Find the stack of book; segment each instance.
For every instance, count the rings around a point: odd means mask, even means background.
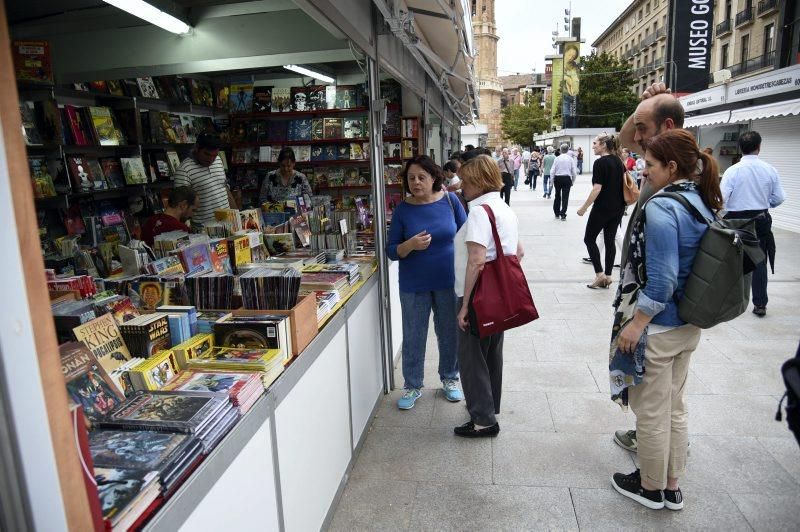
[[[232,313],[222,310],[219,311],[207,310],[198,312],[197,319],[198,333],[213,333],[213,324],[217,321],[231,314]]]
[[[254,371],[261,372],[263,385],[265,389],[283,372],[285,359],[280,350],[276,349],[241,349],[219,348],[215,347],[208,352],[188,362],[189,369],[204,371]]]
[[[150,513],[161,491],[157,472],[140,469],[135,469],[95,466],[94,472],[103,518],[111,530],[127,530],[131,528],[146,515]]]
[[[170,332],[168,315],[157,311],[156,313],[141,315],[130,320],[121,325],[120,329],[126,345],[133,356],[144,358],[149,358],[161,351],[170,347]]]
[[[152,430],[166,432],[178,432],[191,434],[201,441],[205,452],[209,452],[238,419],[238,412],[225,395],[204,392],[140,391],[101,421],[100,428],[107,428],[137,430]]]
[[[186,278],[186,285],[189,302],[198,309],[228,309],[232,308],[235,280],[234,276],[223,273],[213,272],[194,277]]]
[[[133,387],[137,391],[160,390],[177,375],[179,368],[174,351],[170,350],[165,350],[157,353],[149,358],[143,360],[128,370],[128,376]]]
[[[332,291],[338,293],[339,300],[342,300],[348,296],[353,289],[349,282],[349,276],[345,273],[304,273],[302,276],[301,289],[308,291]]]
[[[163,492],[167,495],[171,494],[202,455],[202,444],[195,438],[187,434],[147,431],[100,430],[89,432],[89,445],[95,468],[110,468],[122,470],[132,469],[157,473]]]
[[[264,392],[260,372],[246,372],[206,371],[188,370],[180,373],[177,378],[164,388],[165,390],[182,391],[198,391],[220,393],[227,393],[231,401],[239,410],[240,414],[245,414],[255,403]]]
[[[262,267],[249,270],[240,276],[239,281],[241,287],[243,304],[246,309],[263,310],[271,309],[278,310],[287,310],[296,306],[298,293],[300,286],[300,273],[294,268],[275,269],[267,267]]]

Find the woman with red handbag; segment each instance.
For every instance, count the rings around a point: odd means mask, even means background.
[[[460,169],[463,196],[469,201],[470,211],[466,222],[457,233],[455,239],[455,290],[458,297],[458,356],[462,385],[471,420],[453,430],[456,435],[464,437],[479,437],[496,436],[500,430],[495,416],[499,411],[502,385],[503,331],[481,337],[473,329],[480,324],[470,322],[470,295],[475,296],[474,290],[481,272],[488,263],[498,258],[496,241],[500,242],[501,254],[515,256],[521,260],[523,252],[518,240],[518,222],[515,214],[499,195],[504,185],[497,163],[490,156],[480,155],[466,162]]]

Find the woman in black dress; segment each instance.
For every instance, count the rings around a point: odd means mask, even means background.
[[[592,148],[595,155],[599,157],[593,164],[592,191],[581,208],[577,212],[579,216],[583,216],[591,205],[592,207],[586,226],[584,241],[596,273],[596,279],[586,287],[593,288],[608,288],[612,282],[612,274],[616,250],[614,240],[617,229],[621,222],[625,207],[623,195],[623,184],[625,168],[619,156],[617,140],[613,135],[602,134],[592,140]],[[605,269],[601,261],[600,254],[596,239],[602,230],[605,247]]]

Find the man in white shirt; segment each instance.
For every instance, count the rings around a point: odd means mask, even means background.
[[[553,207],[556,218],[566,222],[566,215],[570,191],[571,187],[574,183],[577,175],[577,167],[575,158],[569,155],[569,148],[568,144],[564,143],[559,147],[560,154],[555,160],[552,166],[550,174],[555,190],[555,197]]]
[[[198,138],[190,157],[184,160],[176,171],[174,177],[175,187],[189,186],[197,195],[200,205],[195,209],[192,219],[193,224],[205,225],[215,220],[214,211],[218,209],[226,209],[236,205],[227,184],[225,171],[219,155],[220,141],[216,135],[209,133],[201,133]]]
[[[762,140],[758,132],[749,131],[742,134],[739,139],[739,145],[743,156],[741,161],[726,170],[721,181],[721,189],[726,212],[725,218],[740,219],[755,218],[756,230],[760,245],[768,259],[759,264],[753,273],[752,286],[753,313],[760,317],[765,317],[768,299],[767,292],[767,260],[774,266],[775,244],[771,229],[772,221],[769,210],[783,203],[785,196],[778,173],[774,167],[759,158],[760,148]]]

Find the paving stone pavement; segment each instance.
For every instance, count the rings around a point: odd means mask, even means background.
[[[567,222],[555,221],[550,201],[541,198],[541,190],[512,192],[512,205],[519,218],[521,239],[526,251],[523,265],[542,319],[506,334],[503,402],[500,416],[501,432],[496,439],[472,441],[453,437],[452,428],[468,419],[464,403],[447,403],[438,389],[437,350],[432,326],[428,344],[424,393],[413,410],[400,412],[395,405],[399,390],[383,398],[333,518],[331,530],[644,530],[800,530],[800,449],[784,424],[773,420],[783,386],[779,371],[781,362],[793,355],[800,337],[800,234],[775,230],[778,251],[775,275],[770,275],[768,317],[760,319],[749,312],[733,321],[704,332],[692,362],[687,389],[691,451],[686,478],[682,482],[686,506],[681,512],[648,510],[614,492],[609,479],[615,471],[631,472],[637,458],[612,443],[613,430],[634,427],[634,418],[608,399],[607,352],[614,290],[589,290],[584,285],[594,277],[591,266],[583,264],[585,219],[574,214],[591,189],[585,173],[572,191]],[[395,372],[397,386],[403,386],[399,365]]]

